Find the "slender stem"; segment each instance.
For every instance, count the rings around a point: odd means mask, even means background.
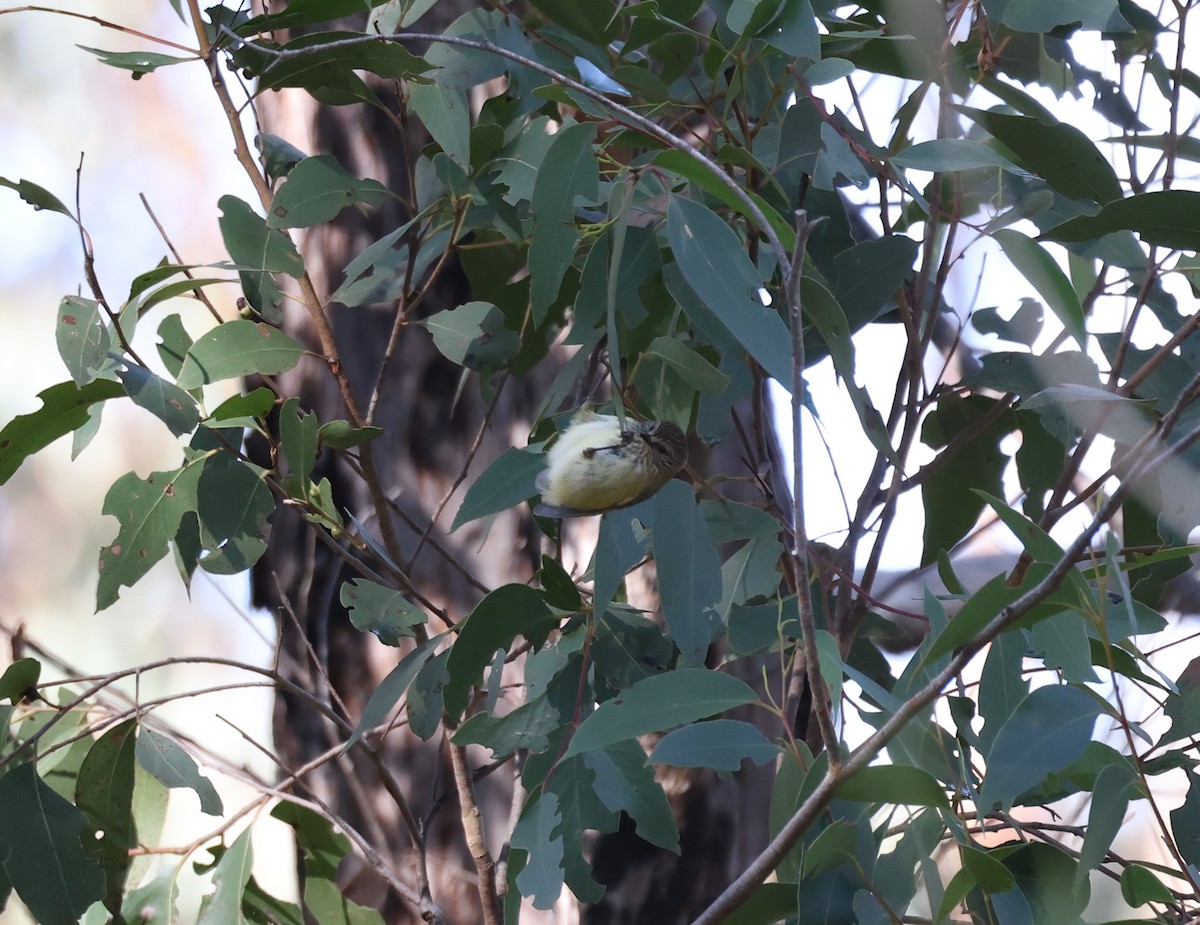
[[[496,888],[495,863],[487,848],[483,819],[475,794],[472,776],[466,761],[465,749],[447,741],[459,800],[463,829],[469,851],[475,864],[478,878],[478,888],[485,925],[502,925],[501,906]],[[447,725],[447,733],[452,734],[453,730]]]
[[[790,558],[796,586],[798,615],[804,652],[803,666],[813,698],[813,709],[823,744],[828,754],[830,769],[840,767],[840,750],[832,719],[828,691],[821,674],[810,582],[810,567],[803,497],[804,492],[802,418],[804,411],[805,384],[804,377],[805,359],[803,313],[801,286],[806,248],[809,237],[821,220],[810,221],[803,210],[796,212],[797,241],[791,259],[785,290],[790,321],[792,356],[792,405],[793,461],[792,520],[794,543]]]

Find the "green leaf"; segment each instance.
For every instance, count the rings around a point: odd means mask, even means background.
[[[103,64],[116,68],[132,71],[133,79],[138,79],[145,74],[153,72],[156,68],[197,60],[192,57],[180,57],[145,51],[125,52],[113,52],[81,45],[77,45],[83,50],[94,54]]]
[[[103,870],[83,854],[80,836],[88,821],[82,812],[52,790],[37,775],[31,762],[13,768],[0,779],[0,816],[4,821],[0,828],[0,879],[8,882],[28,908],[34,920],[43,925],[74,925],[87,908],[105,895],[105,878]]]
[[[770,375],[786,388],[790,388],[791,376],[790,334],[779,314],[763,304],[759,293],[763,286],[762,277],[746,255],[742,243],[730,227],[702,204],[672,194],[668,207],[668,235],[676,260],[689,286],[726,329]]]
[[[384,433],[382,428],[372,426],[355,428],[346,420],[334,420],[321,425],[318,431],[318,441],[320,445],[340,450],[349,449],[363,445],[377,439]]]
[[[105,905],[113,914],[120,911],[126,878],[131,864],[130,849],[136,848],[138,840],[132,812],[135,772],[135,746],[136,720],[130,719],[109,729],[90,749],[79,770],[75,792],[75,803],[85,814],[97,837],[84,840],[84,853],[104,869],[106,880]]]
[[[193,790],[199,798],[201,811],[207,815],[218,816],[223,814],[222,801],[211,781],[200,773],[195,761],[172,739],[143,727],[137,737],[136,756],[139,764],[167,788],[185,788]]]
[[[943,787],[927,772],[912,766],[898,764],[894,765],[872,765],[862,769],[839,787],[837,797],[841,799],[866,803],[887,803],[901,805],[917,805],[941,808],[949,808],[949,802]]]
[[[396,667],[383,679],[367,701],[360,718],[347,742],[347,748],[353,746],[365,732],[381,724],[407,691],[418,673],[435,653],[443,638],[439,634],[421,643],[404,657]]]
[[[1060,26],[1082,23],[1083,29],[1102,30],[1113,28],[1112,19],[1117,12],[1118,0],[1073,0],[1067,3],[1046,3],[1041,0],[1010,0],[998,8],[995,20],[1017,32],[1048,33]],[[986,5],[991,13],[995,0]]]
[[[1131,794],[1136,793],[1139,781],[1128,765],[1111,764],[1103,768],[1097,778],[1089,806],[1089,813],[1075,878],[1076,889],[1086,879],[1090,871],[1099,868],[1113,842],[1123,825]]]
[[[73,382],[58,383],[38,394],[43,406],[35,412],[15,417],[0,432],[0,486],[7,482],[27,457],[44,448],[57,439],[88,424],[90,407],[99,403],[125,394],[119,383],[107,380],[97,380],[77,389]]]
[[[341,584],[340,603],[347,608],[352,624],[359,630],[373,633],[383,643],[390,646],[399,645],[401,637],[414,635],[413,628],[424,623],[426,619],[424,612],[397,591],[374,582],[356,578]]]
[[[648,678],[602,704],[580,724],[564,756],[568,757],[648,733],[662,731],[717,715],[728,709],[755,701],[757,697],[745,683],[729,675],[702,668],[683,668]]]
[[[215,890],[201,908],[197,925],[248,925],[248,920],[242,910],[243,895],[252,872],[253,856],[250,838],[252,829],[246,828],[221,856],[213,871]]]
[[[1015,588],[1007,585],[1007,576],[997,575],[975,592],[945,629],[932,641],[923,659],[923,664],[930,664],[968,642],[978,633],[1005,607],[1017,599],[1031,584],[1031,575],[1045,575],[1045,566],[1039,566],[1029,570],[1021,587]]]
[[[624,812],[635,821],[639,838],[658,847],[678,854],[680,850],[679,833],[672,808],[652,769],[640,744],[632,740],[624,740],[601,748],[590,750],[582,756],[583,763],[594,775],[593,785],[596,794],[607,809],[614,813]]]
[[[525,448],[511,447],[502,452],[468,488],[451,527],[451,533],[464,524],[476,519],[500,512],[526,501],[537,494],[536,477],[545,467],[545,456]]]
[[[1009,321],[1001,318],[997,309],[993,308],[977,309],[971,316],[971,325],[982,334],[995,334],[1002,339],[1031,347],[1043,329],[1043,308],[1041,303],[1031,298],[1022,298],[1018,308]]]
[[[672,479],[653,497],[654,521],[656,525],[654,552],[664,617],[673,639],[680,651],[683,664],[695,667],[704,666],[709,645],[723,630],[716,609],[722,594],[721,561],[708,535],[706,523],[697,506],[692,488],[680,480]]]
[[[648,356],[658,357],[678,371],[687,383],[698,391],[711,395],[719,395],[724,391],[732,378],[722,373],[700,354],[673,337],[659,336],[653,340],[644,353]]]
[[[174,925],[180,920],[177,907],[179,891],[175,870],[168,868],[157,874],[152,881],[127,893],[122,908],[122,917],[125,922],[137,922],[141,925]]]
[[[283,272],[298,279],[304,272],[303,260],[293,244],[282,231],[269,228],[265,220],[254,212],[248,204],[234,196],[225,195],[217,202],[222,214],[219,221],[223,241],[230,256],[240,268],[239,275],[244,294],[249,304],[269,321],[276,322],[282,318],[283,294],[271,276],[274,272]]]
[[[1200,191],[1186,190],[1168,190],[1145,193],[1109,202],[1097,215],[1076,217],[1054,227],[1043,233],[1042,238],[1062,242],[1082,242],[1091,241],[1114,232],[1128,230],[1138,235],[1144,243],[1193,251],[1200,250],[1200,231],[1194,220],[1200,205]]]
[[[15,190],[22,200],[34,207],[35,210],[48,210],[62,214],[74,220],[74,216],[60,200],[44,188],[28,180],[12,181],[0,176],[0,187],[6,187]]]
[[[219,452],[204,459],[197,486],[196,511],[205,548],[211,554],[200,563],[208,571],[219,574],[234,574],[250,567],[265,549],[265,543],[257,537],[267,517],[275,511],[275,501],[259,470],[228,452]]]
[[[1175,900],[1174,894],[1149,868],[1136,863],[1130,863],[1121,871],[1120,884],[1122,897],[1127,904],[1135,908],[1150,902],[1169,904],[1173,904]]]
[[[650,755],[649,761],[656,764],[667,764],[679,767],[702,767],[731,772],[739,769],[743,760],[748,758],[758,765],[775,760],[781,748],[770,741],[755,727],[746,722],[721,719],[705,722],[698,722],[675,730],[664,736]]]
[[[359,905],[343,895],[337,886],[339,868],[344,858],[351,853],[351,844],[348,838],[336,832],[329,820],[311,809],[282,801],[271,811],[271,816],[282,821],[294,829],[296,843],[303,855],[304,873],[304,904],[306,910],[319,925],[384,925],[378,912]]]
[[[429,68],[429,64],[397,43],[383,41],[366,44],[338,45],[339,40],[362,37],[360,32],[312,32],[299,37],[282,47],[290,51],[318,47],[309,53],[285,59],[277,59],[270,55],[248,54],[242,59],[260,75],[256,90],[257,94],[284,87],[301,87],[310,91],[318,100],[338,104],[360,101],[376,102],[355,71],[368,71],[386,79],[395,80],[417,78]],[[359,2],[348,6],[346,13],[363,10],[363,4]],[[331,17],[327,9],[316,21],[326,21]]]
[[[166,317],[159,326],[158,333],[160,340],[157,346],[157,352],[169,374],[177,377],[187,353],[194,341],[184,328],[180,314],[173,314]]]
[[[498,649],[508,649],[519,634],[539,646],[558,624],[558,619],[546,606],[542,592],[520,584],[507,584],[491,592],[457,626],[458,636],[446,665],[451,677],[444,690],[446,710],[454,718],[460,717],[467,706],[471,687],[481,683],[483,670]]]
[[[552,792],[541,793],[526,807],[512,833],[511,844],[514,849],[525,849],[530,859],[515,879],[521,895],[529,899],[535,909],[550,910],[558,900],[564,883],[563,864],[564,849],[562,820],[559,814],[558,797]]]
[[[1013,229],[1001,229],[992,236],[1001,246],[1011,263],[1041,295],[1066,329],[1082,348],[1086,345],[1086,332],[1082,306],[1069,279],[1049,254],[1034,240]]]
[[[1021,169],[985,143],[964,139],[937,139],[912,145],[892,157],[893,163],[901,167],[936,172],[952,172],[991,167],[1017,172]]]
[[[1103,204],[1120,200],[1123,193],[1120,181],[1113,168],[1087,136],[1076,127],[1062,123],[1048,124],[1033,117],[992,112],[960,106],[959,110],[980,125],[1015,154],[1020,164],[1043,178],[1056,190],[1071,199],[1089,199]]]
[[[159,418],[176,437],[192,432],[199,423],[200,415],[195,400],[184,390],[135,363],[129,361],[124,368],[116,372],[125,387],[126,392],[133,402]]]
[[[536,754],[549,748],[549,734],[563,723],[559,711],[546,697],[542,696],[525,703],[500,717],[481,712],[470,717],[454,732],[453,741],[456,745],[478,744],[491,749],[494,759],[503,759],[523,748]]]
[[[1194,867],[1200,864],[1200,776],[1189,770],[1187,777],[1189,785],[1185,799],[1182,805],[1170,813],[1171,829],[1181,855],[1186,862]]]
[[[355,203],[376,206],[387,200],[390,194],[386,186],[374,180],[362,180],[349,173],[332,155],[322,155],[304,159],[292,170],[274,195],[267,223],[268,228],[286,228],[307,227],[332,220],[345,208]]]
[[[465,89],[452,86],[445,86],[440,81],[427,84],[415,84],[409,87],[407,102],[409,106],[417,115],[434,140],[449,158],[464,171],[471,171],[470,148],[471,118],[470,106]]]
[[[199,338],[189,351],[177,380],[179,387],[190,390],[220,380],[254,374],[273,375],[291,369],[305,352],[301,345],[278,329],[266,324],[240,319],[220,324]]]
[[[539,326],[545,321],[550,306],[557,298],[563,277],[572,260],[580,235],[575,219],[576,197],[593,203],[599,195],[599,176],[597,158],[592,146],[595,139],[596,125],[586,121],[561,129],[550,143],[535,180],[531,203],[535,221],[529,253],[530,291],[534,324]]]
[[[521,346],[519,335],[506,327],[504,315],[498,307],[489,302],[471,301],[450,310],[439,312],[422,321],[432,335],[436,347],[446,358],[459,365],[481,372],[493,372],[504,368],[516,355]]]
[[[301,161],[308,157],[306,153],[279,136],[268,133],[260,133],[254,137],[255,147],[261,152],[261,161],[269,181],[273,184],[285,176]]]
[[[299,412],[299,398],[286,399],[279,415],[280,443],[289,468],[289,477],[299,484],[293,489],[299,497],[307,498],[312,470],[318,451],[318,422],[316,414]]]
[[[96,301],[76,296],[65,296],[59,306],[56,327],[56,341],[59,353],[75,384],[81,388],[96,378],[99,371],[110,362],[108,353],[112,345],[112,336],[101,320],[99,305]]]
[[[654,164],[679,175],[701,189],[707,194],[751,221],[757,221],[741,198],[737,196],[706,167],[684,152],[672,149],[655,153]],[[749,197],[763,214],[785,248],[791,250],[795,245],[795,230],[776,208],[760,195],[752,190],[745,190]]]
[[[120,587],[131,586],[167,553],[168,543],[178,531],[184,512],[195,509],[200,466],[191,465],[177,470],[151,473],[146,480],[139,479],[135,473],[128,473],[116,481],[107,493],[102,511],[117,518],[120,525],[115,541],[100,550],[96,609],[103,610],[116,601]]]
[[[41,664],[35,658],[26,658],[18,659],[8,666],[0,677],[0,699],[9,699],[14,706],[25,697],[26,692],[35,687],[40,676]]]
[[[921,494],[925,512],[925,521],[921,562],[925,565],[934,562],[943,551],[948,552],[973,529],[984,507],[984,500],[975,490],[982,489],[992,494],[999,494],[1002,489],[1002,476],[1009,460],[999,447],[1002,440],[1012,428],[1012,421],[1002,416],[974,438],[958,446],[951,460],[939,468],[921,484]],[[996,399],[977,396],[946,395],[922,422],[921,439],[929,448],[940,449],[947,447],[957,435],[974,426],[994,408]]]
[[[998,732],[987,757],[987,768],[979,803],[982,809],[988,810],[997,805],[1008,807],[1025,791],[1038,785],[1050,774],[1065,768],[1081,755],[1090,741],[1100,706],[1095,698],[1079,688],[1059,685],[1037,688],[1024,698]]]

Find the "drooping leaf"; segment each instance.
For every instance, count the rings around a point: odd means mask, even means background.
[[[425,84],[415,84],[409,88],[407,102],[445,154],[464,171],[470,171],[471,110],[466,91],[459,87],[443,85],[441,81]]]
[[[994,233],[993,238],[998,242],[1013,265],[1034,287],[1044,299],[1066,329],[1081,347],[1086,346],[1086,333],[1082,306],[1071,282],[1046,251],[1034,240],[1013,229],[1002,229]]]
[[[281,801],[270,814],[295,829],[296,842],[304,857],[304,905],[315,920],[323,925],[382,925],[382,918],[377,911],[361,906],[342,894],[338,886],[338,870],[342,861],[351,851],[350,839],[336,831],[328,819],[309,808]]]
[[[869,803],[890,803],[900,805],[918,805],[945,808],[949,805],[945,791],[931,775],[916,767],[898,764],[893,766],[875,765],[866,767],[848,779],[838,790],[838,799]]]
[[[445,688],[444,695],[447,712],[453,717],[461,716],[466,707],[471,687],[481,683],[483,670],[498,649],[507,649],[519,634],[539,645],[557,624],[559,619],[547,608],[541,592],[521,584],[507,584],[489,593],[458,625],[458,638],[452,649],[447,663],[450,679]]]
[[[446,358],[459,365],[482,372],[493,372],[505,367],[520,348],[520,335],[505,326],[504,314],[491,302],[471,301],[452,309],[434,314],[422,322],[432,334],[435,346]]]
[[[964,107],[956,107],[984,128],[1016,155],[1022,165],[1040,176],[1065,196],[1072,199],[1089,199],[1103,204],[1119,200],[1123,194],[1120,182],[1113,168],[1087,136],[1075,126],[1058,122],[1048,124],[1031,116],[1007,114]]]
[[[949,172],[970,170],[988,167],[1017,171],[1018,167],[994,149],[981,142],[971,140],[943,138],[914,144],[893,156],[892,161],[899,166],[934,172]]]
[[[1085,29],[1096,30],[1112,29],[1117,32],[1118,24],[1113,23],[1113,17],[1117,15],[1118,0],[1077,0],[1059,5],[1042,3],[1037,0],[1010,0],[1001,4],[996,0],[988,0],[983,4],[995,20],[1016,31],[1036,33],[1048,33],[1063,25],[1081,23]]]
[[[529,860],[518,875],[516,881],[522,895],[529,898],[535,909],[551,909],[557,901],[563,886],[564,827],[559,813],[558,798],[554,792],[546,792],[541,794],[526,807],[512,834],[512,846],[528,851]]]
[[[81,834],[87,822],[85,814],[53,791],[38,777],[32,762],[15,766],[0,778],[0,814],[4,821],[0,828],[0,879],[11,885],[37,922],[47,925],[74,925],[87,908],[105,896],[105,876],[102,868],[85,856],[81,846]]]
[[[236,319],[217,326],[199,338],[190,348],[176,382],[181,388],[190,390],[213,382],[258,373],[271,376],[291,369],[304,353],[303,347],[290,337],[272,326],[243,319]]]
[[[780,747],[768,741],[758,729],[746,722],[722,719],[695,723],[670,732],[655,747],[649,759],[652,763],[673,765],[679,767],[703,767],[727,771],[737,771],[746,758],[759,765],[775,759],[780,751]]]
[[[376,206],[386,200],[390,194],[384,185],[374,180],[362,180],[349,173],[331,154],[305,158],[293,168],[275,194],[267,221],[268,228],[286,228],[307,227],[332,220],[345,208],[355,203]]]
[[[752,702],[758,698],[746,684],[730,675],[702,668],[684,668],[648,678],[602,704],[580,724],[566,752],[567,757],[652,732],[667,730],[702,719],[716,716],[730,708]]]
[[[706,522],[697,507],[692,489],[680,480],[672,479],[653,498],[655,524],[664,528],[655,532],[655,555],[664,616],[685,665],[703,666],[710,643],[722,630],[716,609],[722,595],[721,564],[717,552],[708,536]]]
[[[193,790],[199,798],[201,811],[208,815],[219,816],[223,814],[223,803],[211,781],[200,773],[195,762],[188,753],[172,739],[143,727],[137,736],[136,755],[139,764],[168,788],[185,788]]]
[[[249,921],[244,914],[242,907],[244,891],[251,875],[253,854],[250,838],[251,830],[247,827],[221,855],[213,870],[214,891],[201,908],[197,925],[249,925]]]
[[[127,52],[115,52],[79,45],[78,47],[93,54],[103,63],[112,67],[131,71],[134,80],[161,67],[192,61],[195,58],[165,55],[161,53],[143,51]]]
[[[40,676],[41,668],[40,662],[33,658],[26,657],[18,659],[8,666],[0,677],[0,699],[8,699],[15,705],[21,700],[30,689],[35,687]]]
[[[160,419],[174,435],[179,436],[192,432],[199,422],[200,416],[195,400],[187,392],[136,363],[128,362],[117,373],[128,395],[133,402]]]
[[[57,197],[39,185],[27,180],[12,181],[0,176],[0,187],[7,187],[17,192],[21,199],[32,206],[37,210],[48,210],[62,214],[74,220],[74,215]]]
[[[302,413],[299,409],[299,398],[288,398],[280,410],[279,419],[280,444],[289,467],[289,477],[295,480],[297,484],[292,490],[302,497],[307,497],[310,484],[310,478],[318,451],[319,431],[317,416],[312,413]]]
[[[217,202],[222,214],[219,220],[223,241],[230,256],[240,268],[239,276],[246,299],[267,321],[276,322],[282,319],[283,294],[270,274],[282,272],[297,278],[304,272],[303,260],[294,245],[281,231],[269,228],[266,221],[254,212],[248,204],[233,196],[225,195]]]
[[[116,601],[121,586],[133,586],[167,552],[168,544],[175,536],[185,511],[195,510],[201,466],[189,465],[177,470],[152,473],[144,480],[129,472],[116,481],[108,491],[102,511],[118,519],[120,525],[115,540],[100,550],[97,592],[97,610],[103,610]]]
[[[56,341],[59,353],[77,387],[81,388],[96,378],[97,373],[109,362],[108,353],[112,345],[112,336],[101,320],[99,304],[95,301],[77,296],[65,296],[59,306],[56,327]]]
[[[1061,685],[1052,685],[1034,690],[1021,702],[999,731],[987,756],[987,769],[979,805],[988,809],[996,805],[1007,807],[1026,790],[1040,784],[1048,774],[1065,768],[1080,755],[1090,741],[1100,707],[1095,698],[1078,688]]]
[[[1046,231],[1042,237],[1048,240],[1063,242],[1083,242],[1097,239],[1107,234],[1127,230],[1136,233],[1144,243],[1193,251],[1200,250],[1200,230],[1195,226],[1194,217],[1200,207],[1200,191],[1188,190],[1167,190],[1139,194],[1109,202],[1096,215],[1073,218]]]
[[[106,878],[105,905],[113,914],[120,911],[126,878],[131,862],[130,850],[138,845],[132,805],[135,775],[135,744],[136,720],[130,719],[111,728],[91,747],[79,771],[75,792],[75,803],[85,814],[97,837],[84,840],[85,853],[102,867]]]
[[[742,244],[732,230],[704,205],[673,194],[668,207],[668,234],[676,260],[688,285],[727,330],[769,374],[786,387],[790,387],[791,375],[790,335],[784,322],[776,312],[764,305],[760,296],[764,281],[745,253]]]
[[[364,579],[356,578],[342,584],[340,598],[342,605],[347,607],[352,624],[359,630],[372,633],[386,645],[397,646],[402,637],[414,635],[414,627],[423,624],[426,619],[424,612],[409,601],[398,591]]]
[[[575,218],[576,198],[593,201],[599,196],[598,164],[592,146],[596,130],[594,124],[587,122],[568,126],[558,131],[549,145],[535,180],[531,201],[535,222],[529,253],[530,289],[534,324],[541,325],[558,294],[564,274],[573,257],[580,235]]]
[[[452,532],[464,524],[476,519],[497,513],[522,503],[537,494],[536,477],[546,466],[544,455],[524,448],[510,447],[503,452],[468,488],[451,528]]]
[[[671,806],[648,761],[640,744],[632,740],[626,740],[590,750],[580,756],[584,765],[595,774],[593,784],[597,796],[608,810],[614,813],[624,812],[635,821],[639,838],[665,850],[680,853],[679,833]]]
[[[0,486],[7,482],[27,457],[41,450],[60,437],[87,425],[90,409],[93,405],[125,394],[120,384],[109,380],[96,380],[79,389],[73,382],[58,383],[38,394],[43,406],[35,412],[15,417],[0,430]]]
[[[382,723],[406,692],[419,672],[436,652],[443,639],[440,634],[422,642],[404,657],[400,662],[380,683],[368,700],[360,718],[347,742],[348,748],[360,739],[365,732]]]
[[[698,391],[713,395],[717,395],[724,391],[730,381],[730,377],[722,373],[700,354],[672,337],[661,336],[654,339],[645,355],[658,357],[677,370],[687,383]]]

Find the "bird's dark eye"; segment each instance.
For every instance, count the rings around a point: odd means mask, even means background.
[[[635,434],[631,431],[623,431],[621,434],[621,446],[628,446],[633,441]]]

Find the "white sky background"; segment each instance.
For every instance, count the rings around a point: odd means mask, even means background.
[[[841,481],[852,512],[876,452],[858,426],[855,411],[828,358],[809,370],[806,377],[822,426],[804,414],[805,492],[808,536],[838,545],[849,521],[841,493],[831,487]],[[1011,268],[997,244],[963,228],[955,242],[957,262],[947,283],[947,302],[961,313],[997,306],[1007,318],[1026,296],[1042,301],[1031,285]],[[903,333],[899,325],[879,325],[856,334],[857,379],[886,418],[903,353]],[[1122,146],[1102,142],[1119,132],[1094,111],[1091,84],[1082,84],[1078,100],[1067,95],[1060,99],[1038,85],[1022,87],[1063,121],[1078,128],[1094,140],[1120,175],[1129,172]],[[919,565],[923,516],[919,489],[904,495],[882,559],[884,570],[907,571]],[[888,120],[915,86],[892,78],[856,74],[852,77],[872,125],[868,127],[876,143],[886,143],[895,126]],[[1078,62],[1117,80],[1111,50],[1093,33],[1079,33],[1071,42]],[[1131,303],[1121,298],[1101,298],[1087,324],[1090,332],[1122,329]],[[963,552],[966,556],[1019,551],[1020,547],[1003,526],[997,525],[975,538]],[[1130,99],[1152,132],[1165,131],[1168,111],[1153,86],[1147,86],[1143,101]],[[773,393],[779,412],[777,419],[791,474],[790,397],[777,386]],[[819,93],[829,108],[854,113],[845,81],[820,86]],[[934,88],[914,126],[914,141],[933,139],[936,92]],[[1061,521],[1051,533],[1061,542],[1069,542],[1088,519],[1082,507]],[[1094,478],[1106,469],[1112,442],[1101,437],[1083,470]],[[1140,344],[1161,343],[1166,336],[1150,312],[1142,312],[1138,331]],[[1180,312],[1186,314],[1196,299],[1178,275],[1164,279],[1164,285],[1179,301]],[[873,184],[867,190],[843,189],[852,200],[866,202],[864,216],[870,221],[878,212],[878,190]],[[1199,189],[1194,163],[1180,159],[1174,189]],[[1053,314],[1046,308],[1044,330],[1034,349],[1041,351],[1062,329]],[[994,349],[1023,349],[970,331],[966,342]],[[918,441],[910,458],[909,473],[915,472],[935,454]],[[982,89],[976,89],[966,104],[986,109],[1000,101]],[[1188,125],[1197,112],[1196,99],[1184,91],[1180,126]],[[1167,62],[1174,60],[1173,33],[1163,33],[1160,50]],[[931,384],[942,366],[938,355],[926,362],[926,380]],[[908,175],[919,190],[928,182],[930,174],[909,170]],[[1006,478],[1007,500],[1014,503],[1020,495],[1014,478]],[[1064,249],[1052,244],[1048,249],[1068,275]],[[1021,222],[1012,227],[1034,237],[1039,233],[1032,222]],[[1160,21],[1172,29],[1176,20],[1167,10],[1158,10]],[[1108,363],[1094,346],[1090,352],[1104,371]],[[1193,18],[1189,39],[1199,39]],[[1146,150],[1147,165],[1160,153]]]

